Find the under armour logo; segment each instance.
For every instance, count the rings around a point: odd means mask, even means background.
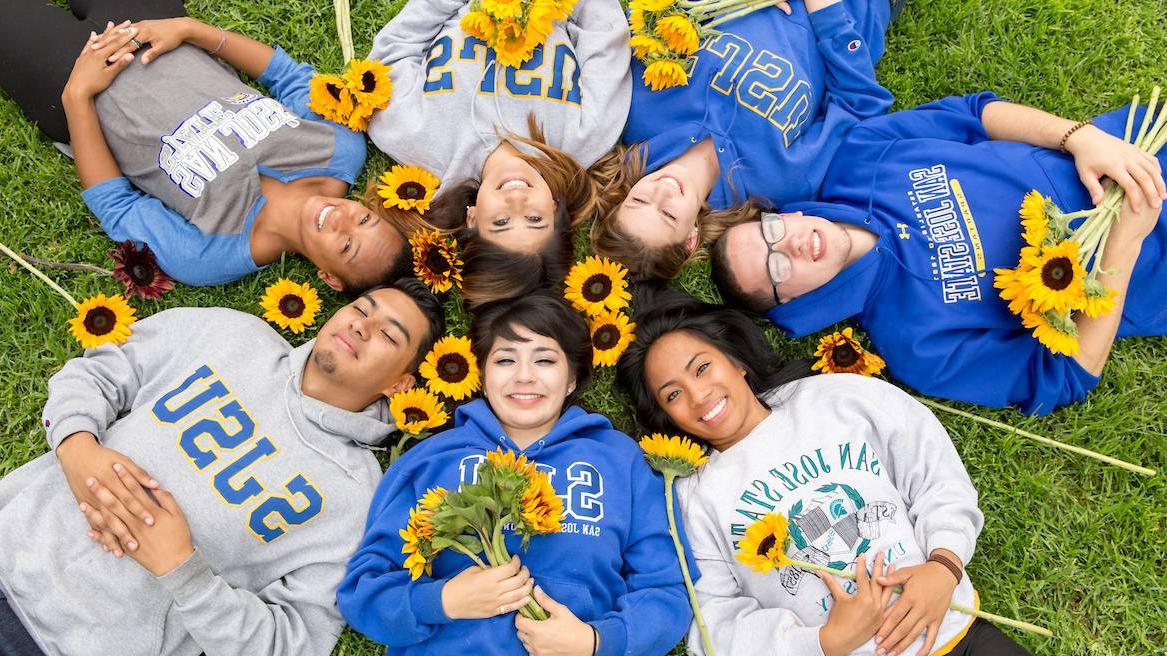
[[[910,235],[907,231],[909,225],[902,223],[896,223],[896,226],[899,232],[899,238],[905,240],[910,239]]]

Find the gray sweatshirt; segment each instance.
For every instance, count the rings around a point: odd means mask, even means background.
[[[774,411],[743,440],[724,452],[714,452],[700,471],[678,484],[686,531],[702,576],[695,587],[716,653],[732,656],[782,653],[791,656],[822,656],[818,634],[833,604],[833,597],[817,575],[792,567],[762,575],[736,559],[737,545],[750,524],[770,511],[790,518],[792,543],[789,557],[854,572],[857,555],[864,554],[869,566],[878,552],[898,568],[921,564],[932,550],[945,547],[968,563],[983,524],[975,490],[945,430],[928,409],[891,384],[861,376],[840,374],[811,377],[775,389],[767,399]],[[942,623],[932,654],[945,654],[962,638],[974,618],[950,610]],[[976,606],[975,592],[967,575],[954,591],[953,603]],[[869,640],[852,654],[874,656],[876,646]],[[689,637],[689,648],[703,654],[695,627]],[[922,637],[902,653],[915,654],[923,645]],[[854,592],[854,583],[840,581],[848,592]]]
[[[470,5],[464,0],[411,0],[377,35],[369,57],[391,65],[395,93],[388,107],[374,115],[367,132],[377,147],[399,162],[421,166],[438,176],[446,189],[467,179],[479,178],[485,158],[500,144],[500,135],[512,132],[527,137],[527,115],[533,112],[550,145],[565,150],[586,168],[614,146],[622,131],[630,107],[631,89],[629,34],[624,12],[617,0],[579,0],[567,22],[556,24],[546,43],[519,69],[501,67],[481,40],[465,35],[458,24]]]
[[[348,559],[360,541],[366,511],[381,474],[374,456],[356,443],[378,443],[391,432],[384,402],[357,413],[341,410],[301,394],[301,375],[313,343],[294,349],[260,319],[233,310],[180,308],[165,311],[134,324],[132,337],[122,347],[102,346],[70,361],[51,379],[43,419],[50,448],[77,431],[92,431],[104,445],[125,454],[172,492],[190,524],[196,551],[183,565],[158,578],[128,557],[117,560],[86,538],[87,524],[52,451],[0,479],[0,585],[25,626],[49,656],[64,655],[329,655],[344,624],[333,600]]]

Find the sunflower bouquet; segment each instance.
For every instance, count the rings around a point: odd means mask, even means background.
[[[823,565],[790,557],[791,545],[790,528],[786,516],[776,513],[768,513],[751,524],[746,530],[744,537],[737,544],[739,561],[749,566],[756,572],[765,574],[786,567],[794,567],[800,570],[824,573],[855,581],[855,574]],[[978,609],[958,604],[949,604],[951,610],[1048,637],[1052,637],[1052,632],[1041,626],[986,612]],[[894,591],[902,593],[902,586],[897,586]]]
[[[350,61],[344,72],[340,75],[317,73],[311,78],[309,88],[309,109],[327,119],[346,126],[355,131],[365,131],[374,112],[387,107],[394,89],[390,76],[390,67],[379,61],[365,59]]]
[[[628,290],[628,271],[626,267],[605,257],[590,256],[573,266],[566,277],[564,297],[578,310],[588,317],[590,338],[593,346],[593,366],[612,366],[635,338],[635,325],[622,310],[628,306],[631,296]]]
[[[746,15],[760,9],[777,5],[776,0],[632,0],[629,5],[629,26],[632,34],[630,42],[635,57],[644,64],[643,82],[653,91],[687,85],[691,65],[690,57],[696,53],[705,37],[717,33],[714,29],[717,25]]]
[[[576,0],[472,0],[469,11],[461,20],[461,28],[467,35],[481,39],[495,51],[497,62],[506,67],[518,67],[531,58],[536,48],[545,42],[552,31],[554,23],[566,20],[572,13]]]
[[[1073,318],[1076,312],[1094,318],[1114,311],[1116,293],[1098,280],[1101,270],[1101,256],[1114,223],[1118,220],[1125,193],[1121,186],[1111,183],[1097,207],[1067,214],[1050,199],[1032,189],[1023,200],[1019,212],[1025,241],[1016,268],[995,268],[994,286],[999,289],[1001,298],[1008,301],[1010,311],[1020,317],[1023,325],[1051,352],[1072,356],[1079,353],[1078,330]],[[1161,88],[1155,87],[1138,133],[1132,136],[1136,111],[1139,106],[1139,96],[1133,98],[1127,120],[1124,139],[1152,155],[1157,154],[1167,143],[1167,102],[1156,108]],[[1079,221],[1076,228],[1070,224]]]
[[[488,453],[478,469],[476,482],[462,485],[456,492],[438,488],[429,490],[411,511],[407,525],[398,532],[404,541],[402,551],[407,557],[404,565],[415,581],[423,573],[432,574],[432,563],[443,550],[451,549],[466,556],[483,568],[500,566],[512,560],[505,544],[504,528],[520,536],[522,548],[527,550],[531,537],[560,532],[564,509],[562,501],[551,485],[549,477],[524,456],[500,449]],[[548,613],[532,598],[519,611],[523,616],[534,619],[548,619]]]

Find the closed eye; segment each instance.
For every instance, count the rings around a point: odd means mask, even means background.
[[[348,253],[352,246],[352,239],[348,238],[345,243],[342,249],[341,253],[343,254]]]
[[[367,312],[358,305],[354,305],[354,309],[359,312],[362,316],[367,317],[369,316]]]
[[[500,365],[510,365],[514,363],[514,360],[510,358],[501,358],[495,360],[493,364]]]
[[[397,341],[385,330],[380,330],[381,334],[393,345],[397,345]]]

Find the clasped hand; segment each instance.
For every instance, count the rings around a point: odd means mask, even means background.
[[[1065,142],[1065,149],[1073,155],[1076,168],[1095,205],[1102,201],[1104,191],[1101,178],[1109,178],[1123,188],[1133,210],[1140,213],[1145,207],[1160,208],[1167,194],[1160,163],[1156,157],[1131,144],[1111,135],[1096,127],[1089,125],[1074,132]]]

